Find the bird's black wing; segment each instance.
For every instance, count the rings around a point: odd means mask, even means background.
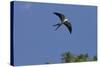
[[[68,29],[71,35],[72,29],[72,27],[71,22],[70,24],[67,20],[64,24]]]
[[[60,18],[61,22],[63,22],[65,18],[65,16],[63,14],[56,12],[53,13],[58,16]]]

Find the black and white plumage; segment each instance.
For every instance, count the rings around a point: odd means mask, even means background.
[[[63,14],[56,12],[53,13],[58,16],[60,18],[61,22],[62,23],[59,23],[52,26],[59,26],[54,30],[57,30],[60,26],[64,24],[68,29],[71,35],[72,30],[72,26],[70,22],[68,20]]]

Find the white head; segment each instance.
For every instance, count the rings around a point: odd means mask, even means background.
[[[68,21],[68,19],[64,19],[64,22]]]

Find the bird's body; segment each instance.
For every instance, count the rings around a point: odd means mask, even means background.
[[[54,14],[58,16],[60,18],[61,22],[62,23],[59,23],[52,26],[59,26],[54,30],[57,30],[60,26],[64,24],[68,29],[71,34],[72,30],[72,26],[70,22],[69,22],[67,17],[66,19],[64,15],[60,13],[54,12]]]
[[[68,21],[68,19],[64,19],[63,23],[67,21]]]

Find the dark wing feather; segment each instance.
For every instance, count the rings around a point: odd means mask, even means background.
[[[65,18],[65,16],[64,15],[60,13],[54,12],[54,14],[58,16],[60,18],[61,22],[63,22]]]
[[[70,24],[67,20],[64,24],[68,29],[71,35],[72,29],[72,27],[71,22]]]

